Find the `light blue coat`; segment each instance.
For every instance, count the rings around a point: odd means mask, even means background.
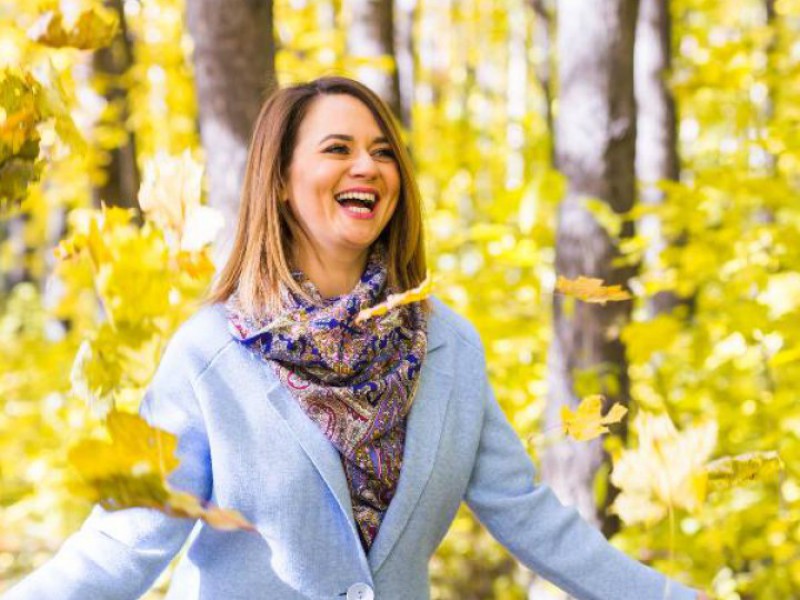
[[[256,526],[258,532],[222,532],[190,520],[171,518],[150,509],[129,509],[110,514],[97,507],[78,532],[69,538],[55,556],[5,595],[6,600],[90,600],[136,598],[145,593],[191,534],[191,545],[175,571],[168,596],[169,600],[338,599],[420,600],[429,598],[428,563],[464,500],[490,532],[524,564],[581,600],[691,600],[696,593],[617,551],[572,508],[562,506],[547,485],[536,485],[534,465],[495,399],[488,381],[483,347],[474,327],[436,299],[430,320],[428,352],[408,424],[403,467],[396,492],[369,553],[364,552],[355,527],[346,480],[338,453],[275,377],[270,367],[230,337],[221,304],[200,309],[173,337],[145,397],[141,413],[154,424],[179,435],[179,466],[170,483],[223,507],[237,509]]]

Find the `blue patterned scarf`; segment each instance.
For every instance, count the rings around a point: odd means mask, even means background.
[[[373,247],[363,274],[351,293],[325,300],[311,281],[299,270],[292,275],[315,302],[310,304],[283,287],[281,296],[283,307],[281,314],[252,318],[239,309],[236,293],[226,302],[230,331],[235,338],[255,351],[272,366],[282,383],[340,453],[349,488],[355,518],[365,549],[371,547],[389,504],[394,495],[401,470],[407,417],[417,388],[422,362],[427,350],[427,319],[419,303],[400,306],[383,315],[355,325],[354,319],[360,311],[385,301],[388,295],[397,291],[388,287],[384,245],[377,243]]]

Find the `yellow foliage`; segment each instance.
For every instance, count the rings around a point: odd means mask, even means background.
[[[189,150],[185,150],[180,156],[174,156],[161,152],[145,164],[144,177],[138,198],[141,207],[151,220],[165,231],[167,242],[173,246],[178,245],[180,249],[189,252],[196,252],[212,242],[223,226],[223,217],[219,211],[210,207],[201,205],[203,166],[193,159]]]
[[[605,305],[608,301],[622,301],[631,299],[631,295],[622,289],[620,285],[604,286],[602,279],[579,276],[576,280],[571,280],[559,275],[556,286],[556,290],[568,296],[574,297],[588,303],[597,303]]]
[[[612,507],[612,511],[619,515],[626,523],[651,522],[659,520],[671,509],[681,508],[690,511],[697,511],[705,501],[707,475],[703,467],[716,446],[717,425],[712,421],[688,428],[680,433],[667,415],[656,415],[640,412],[635,421],[638,432],[638,447],[625,450],[615,459],[611,479],[612,483],[621,490]]]
[[[708,477],[708,486],[710,491],[733,488],[757,479],[763,481],[783,469],[783,462],[776,451],[765,451],[763,452],[751,452],[736,456],[726,456],[713,461],[706,466]]]
[[[138,507],[150,508],[178,517],[200,518],[217,528],[228,530],[239,529],[254,530],[253,526],[236,511],[207,506],[191,494],[171,489],[166,478],[179,464],[174,455],[178,442],[174,435],[151,426],[142,418],[134,414],[112,411],[106,421],[111,439],[111,443],[97,440],[84,440],[69,451],[69,460],[84,482],[72,485],[73,491],[82,495],[110,510]]]
[[[106,46],[110,43],[116,33],[119,24],[116,13],[99,3],[94,3],[76,14],[66,15],[57,9],[44,12],[29,31],[30,38],[39,43],[56,48],[65,47],[70,47],[83,50],[98,49]]]
[[[355,318],[355,322],[359,323],[372,317],[386,314],[395,307],[402,305],[420,301],[430,295],[432,288],[432,281],[429,276],[417,287],[401,293],[389,295],[386,301],[368,309],[361,310]]]
[[[584,398],[574,412],[564,405],[561,410],[562,423],[565,435],[571,435],[576,441],[588,441],[610,431],[605,425],[619,423],[627,412],[627,408],[618,403],[613,404],[605,416],[601,416],[603,396],[599,395],[592,395]]]
[[[656,317],[644,322],[629,322],[622,331],[621,338],[625,345],[628,359],[631,363],[644,363],[656,352],[670,346],[677,338],[681,331],[682,327],[680,320],[671,315],[661,314]]]

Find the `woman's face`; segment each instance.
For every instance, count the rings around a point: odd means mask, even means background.
[[[289,171],[287,195],[292,212],[311,238],[313,245],[324,254],[366,249],[376,240],[392,216],[398,201],[400,186],[399,169],[392,150],[367,106],[354,97],[344,94],[321,96],[314,100],[300,125]]]

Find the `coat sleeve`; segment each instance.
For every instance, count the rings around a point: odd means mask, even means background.
[[[609,544],[601,533],[582,519],[574,508],[562,505],[547,484],[535,484],[535,469],[523,445],[495,399],[484,369],[483,385],[484,419],[476,460],[465,496],[468,506],[494,537],[525,565],[579,600],[694,600],[697,596],[695,591],[667,578],[655,570],[632,559]]]
[[[66,540],[54,557],[30,574],[3,596],[4,600],[79,600],[134,599],[146,592],[180,549],[195,524],[194,520],[169,517],[153,509],[133,508],[110,512],[96,506],[81,528]],[[187,363],[191,363],[171,342],[143,399],[139,413],[153,425],[177,434],[179,466],[170,476],[169,481],[172,486],[207,500],[210,495],[211,481],[207,436],[196,399]]]

